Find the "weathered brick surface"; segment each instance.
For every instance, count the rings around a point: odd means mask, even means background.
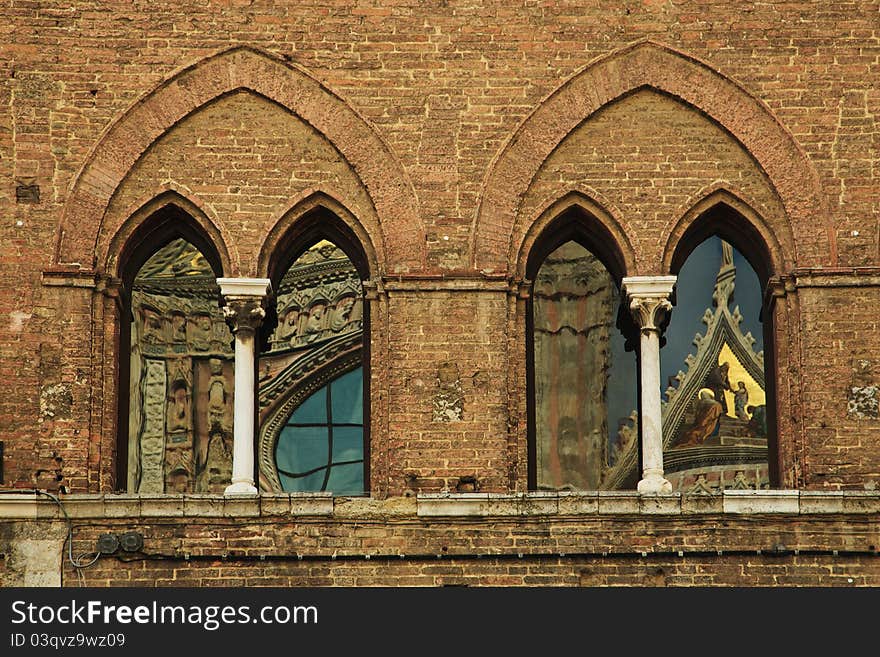
[[[75,548],[90,552],[99,533],[138,530],[145,536],[144,553],[102,557],[96,565],[81,571],[87,585],[174,586],[437,586],[441,585],[548,586],[876,586],[880,581],[880,561],[877,556],[876,517],[834,516],[808,519],[786,516],[777,519],[733,518],[710,515],[680,519],[589,516],[537,520],[467,519],[433,519],[425,523],[402,517],[343,522],[314,519],[251,521],[245,528],[235,519],[195,519],[185,529],[173,520],[92,522],[77,529]],[[62,572],[65,585],[78,586],[78,578],[67,562]]]
[[[142,217],[136,210],[158,196],[178,194],[215,240],[231,275],[263,275],[280,227],[295,223],[297,204],[320,190],[361,233],[375,278],[371,343],[371,486],[375,496],[453,487],[462,475],[476,475],[482,490],[508,491],[525,485],[525,304],[512,293],[523,274],[523,244],[549,206],[574,190],[611,217],[631,274],[662,274],[703,197],[724,189],[745,203],[772,256],[780,486],[869,490],[880,482],[880,419],[850,412],[851,389],[880,386],[880,333],[876,319],[880,273],[878,182],[880,171],[878,2],[812,1],[764,4],[719,2],[465,2],[319,0],[303,3],[60,3],[16,0],[0,9],[0,209],[0,378],[8,387],[0,399],[0,439],[5,443],[3,486],[99,492],[115,488],[117,335],[121,319],[115,295],[116,258]],[[540,567],[570,583],[640,581],[655,563],[622,574],[585,559]],[[452,363],[461,377],[462,419],[443,423],[433,416],[440,367]],[[836,584],[838,572],[825,555],[781,557],[794,582]],[[731,563],[719,556],[703,562],[663,562],[664,577],[677,584],[708,569],[720,584]],[[369,580],[376,565],[295,564],[342,583]],[[763,556],[739,575],[756,583],[771,582],[774,560]],[[439,583],[439,575],[399,563],[400,581]],[[845,565],[875,583],[875,562],[855,555]],[[492,564],[481,583],[528,575]]]
[[[880,421],[875,417],[859,417],[848,410],[848,402],[853,387],[876,386],[880,375],[880,361],[876,356],[874,342],[879,332],[874,312],[880,302],[880,290],[875,287],[847,287],[843,288],[811,288],[801,292],[804,362],[802,402],[802,420],[807,438],[803,466],[813,485],[837,488],[875,487],[880,484]]]
[[[506,298],[503,292],[485,293],[462,291],[433,292],[426,299],[421,292],[388,292],[388,357],[395,365],[389,373],[388,458],[388,490],[396,495],[408,488],[425,492],[455,487],[462,476],[475,476],[479,490],[501,492],[508,488],[508,467],[505,384],[508,358],[506,336]],[[445,421],[435,418],[435,400],[442,392],[439,370],[450,364],[457,377],[463,400],[460,419]]]
[[[635,274],[661,271],[659,244],[664,244],[674,223],[702,198],[719,186],[720,180],[726,189],[745,199],[764,216],[775,218],[782,226],[786,222],[784,210],[760,168],[736,140],[708,118],[672,99],[653,91],[643,90],[626,97],[595,114],[575,129],[547,158],[532,181],[519,213],[515,234],[523,234],[548,205],[573,190],[598,200],[618,223],[623,223],[626,237],[634,253]]]

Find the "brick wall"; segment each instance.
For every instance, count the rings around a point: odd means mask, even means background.
[[[629,509],[620,513],[634,498],[610,496],[599,500],[598,512],[543,514],[539,508],[527,509],[522,501],[496,500],[494,510],[473,517],[425,516],[421,498],[389,498],[385,504],[339,503],[327,517],[292,516],[264,508],[260,514],[234,518],[232,509],[211,509],[218,517],[190,517],[184,527],[180,519],[145,515],[123,519],[93,518],[76,522],[75,553],[93,551],[99,534],[138,531],[145,537],[143,551],[105,556],[80,573],[86,585],[177,586],[430,586],[453,585],[494,586],[692,586],[876,586],[880,580],[876,523],[877,495],[841,503],[838,513],[811,513],[802,499],[801,514],[740,515],[708,511],[712,500],[682,500],[682,512],[659,516]],[[66,562],[62,570],[64,585],[76,585],[80,578]],[[511,512],[515,504],[519,513],[513,517],[500,517],[499,509]],[[589,506],[589,499],[569,498],[565,501]],[[156,514],[158,509],[142,507],[142,514]],[[618,504],[618,513],[606,513],[611,504]]]
[[[572,192],[604,212],[631,274],[665,274],[670,254],[694,218],[692,209],[720,189],[743,202],[773,260],[780,481],[785,487],[872,489],[880,478],[879,419],[850,412],[853,390],[880,386],[880,333],[874,316],[880,284],[879,171],[877,2],[730,3],[726,2],[381,2],[319,0],[311,3],[58,3],[15,1],[1,10],[0,121],[0,374],[9,391],[0,398],[0,437],[5,443],[3,486],[106,492],[114,489],[119,311],[115,289],[119,253],[153,199],[174,194],[208,228],[233,276],[262,275],[279,234],[320,191],[364,240],[377,290],[372,316],[372,488],[376,496],[452,488],[462,475],[475,475],[484,491],[511,491],[525,486],[524,308],[515,295],[534,232],[558,198]],[[460,423],[434,420],[439,370],[448,364],[458,373],[463,403]],[[559,566],[578,582],[586,562]],[[786,562],[809,572],[813,563],[793,556]],[[338,577],[370,577],[367,565],[349,566],[359,572]],[[590,571],[607,583],[614,574],[596,566]],[[669,581],[687,573],[667,563]]]

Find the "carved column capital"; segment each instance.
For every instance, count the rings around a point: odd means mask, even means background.
[[[641,331],[658,331],[667,313],[673,308],[670,299],[677,277],[675,276],[643,276],[641,277],[628,277],[623,279],[623,288],[628,300],[630,311]]]
[[[244,332],[254,333],[260,327],[266,314],[263,305],[263,299],[251,297],[226,297],[223,309],[224,316],[233,333]]]
[[[271,282],[267,279],[233,278],[219,278],[217,281],[224,300],[223,313],[233,333],[254,333],[258,329],[266,315],[264,303],[271,290]]]

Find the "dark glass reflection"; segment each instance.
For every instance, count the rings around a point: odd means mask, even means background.
[[[624,486],[622,466],[625,454],[635,452],[637,430],[635,357],[625,351],[623,337],[615,326],[619,303],[619,290],[602,262],[577,242],[568,242],[555,250],[544,260],[537,274],[533,289],[535,439],[536,483],[539,489],[557,490],[561,489],[584,490]]]

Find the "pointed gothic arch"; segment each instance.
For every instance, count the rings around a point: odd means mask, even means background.
[[[141,203],[129,213],[128,217],[109,240],[104,257],[97,262],[108,275],[116,277],[125,282],[126,276],[131,274],[132,263],[168,236],[184,237],[210,258],[217,258],[211,263],[216,272],[229,272],[237,269],[238,257],[234,245],[211,209],[190,192],[177,186],[163,185],[153,197]]]
[[[785,246],[799,266],[834,263],[836,259],[835,239],[816,171],[797,142],[763,102],[751,95],[741,86],[698,59],[651,41],[640,41],[594,61],[569,79],[545,99],[520,126],[496,157],[487,175],[471,233],[471,261],[477,270],[498,273],[509,271],[506,256],[519,238],[515,235],[517,215],[524,196],[543,163],[569,133],[602,107],[641,88],[655,89],[697,109],[717,123],[737,140],[762,168],[782,202],[787,216],[774,218],[779,235],[791,233],[794,239]],[[824,222],[824,231],[815,231],[816,220]]]
[[[365,289],[376,273],[375,251],[365,230],[346,208],[324,193],[315,192],[296,204],[278,221],[261,248],[258,271],[272,282],[277,302],[271,305],[264,320],[262,341],[265,348],[258,367],[267,369],[260,386],[258,460],[260,487],[264,490],[332,491],[334,472],[347,471],[356,490],[347,490],[345,494],[367,495],[370,489],[371,363],[370,356],[371,304]],[[298,449],[304,431],[326,432],[328,447],[323,460]],[[335,432],[347,432],[349,460],[336,460]],[[317,398],[326,409],[319,419],[308,410]],[[359,432],[359,446],[351,445],[351,432]],[[350,419],[341,425],[333,418],[340,413]],[[348,390],[344,403],[340,406],[338,391]],[[307,463],[298,471],[293,465]]]
[[[425,261],[425,238],[414,191],[402,166],[390,148],[372,127],[346,102],[301,68],[262,52],[246,47],[236,47],[213,55],[180,70],[137,101],[107,128],[88,156],[75,178],[66,202],[56,241],[54,265],[84,268],[96,267],[102,258],[96,252],[104,216],[113,194],[132,167],[154,142],[183,119],[215,99],[240,89],[252,91],[281,105],[311,125],[334,145],[357,173],[368,192],[382,226],[384,251],[378,254],[394,272],[421,268]]]
[[[774,234],[759,213],[727,190],[716,190],[702,199],[677,222],[664,251],[664,271],[679,276],[677,296],[681,305],[684,283],[682,270],[694,254],[714,240],[722,245],[722,255],[710,300],[704,298],[703,327],[699,332],[680,336],[692,339],[692,347],[679,364],[663,363],[681,368],[664,391],[663,422],[664,458],[668,477],[677,468],[683,472],[697,472],[706,463],[713,463],[717,474],[726,466],[743,467],[741,481],[714,482],[703,480],[687,484],[682,492],[715,487],[758,486],[760,481],[772,487],[780,485],[780,432],[777,420],[782,414],[779,404],[775,346],[778,338],[777,314],[782,312],[767,292],[771,278],[778,274],[786,259]],[[735,388],[706,384],[718,376],[719,368],[729,363],[764,397],[760,413],[762,428],[754,442],[764,441],[764,445],[743,446],[724,434],[731,431],[751,431],[752,421],[757,426],[757,414],[749,422],[744,409],[728,408],[727,399]],[[723,410],[713,435],[720,435],[721,450],[701,446],[713,442],[700,434],[697,419],[690,428],[685,417],[689,411],[699,415],[699,398],[707,387],[712,390],[712,401],[722,400]],[[747,283],[749,266],[757,277],[758,292],[753,291],[751,307],[741,310],[742,300],[735,291]],[[744,322],[744,315],[757,309],[761,327],[757,341]],[[743,257],[745,270],[739,272],[734,259],[735,253]],[[730,372],[730,385],[734,383],[733,368]],[[750,478],[743,473],[752,470],[755,474]],[[671,323],[666,337],[674,330]],[[738,421],[744,426],[729,426]]]
[[[534,225],[524,244],[519,265],[529,286],[525,307],[526,444],[527,482],[529,490],[571,487],[584,490],[623,486],[618,474],[629,452],[637,453],[637,371],[634,353],[628,365],[624,355],[626,336],[633,333],[629,312],[622,312],[620,285],[633,261],[631,249],[613,218],[588,198],[568,196],[553,204]]]
[[[162,415],[169,412],[167,396],[170,390],[185,408],[181,434],[192,443],[194,439],[192,403],[195,396],[192,367],[175,369],[175,364],[183,363],[182,355],[196,349],[207,353],[217,342],[215,325],[224,325],[219,306],[219,290],[215,282],[229,268],[229,256],[216,228],[204,217],[192,212],[194,206],[175,193],[169,192],[142,207],[114,237],[110,261],[119,280],[119,301],[115,323],[120,351],[116,371],[116,424],[115,465],[116,489],[137,492],[142,482],[140,450],[143,441],[148,439],[155,448],[151,464],[152,476],[144,491],[164,493],[169,466],[165,461],[166,433],[151,425],[145,408],[159,408]],[[205,260],[199,266],[202,275],[173,281],[162,275],[175,271],[175,266],[190,266],[196,253]],[[195,460],[190,452],[177,466],[192,491],[195,472],[191,465]],[[152,284],[138,278],[159,254],[165,254],[167,262],[157,264]],[[130,405],[135,399],[144,402],[134,410]],[[135,349],[135,334],[142,343]],[[144,391],[152,386],[150,400]],[[181,307],[195,312],[182,312]],[[149,342],[148,350],[140,349]],[[181,283],[178,297],[177,283]]]

